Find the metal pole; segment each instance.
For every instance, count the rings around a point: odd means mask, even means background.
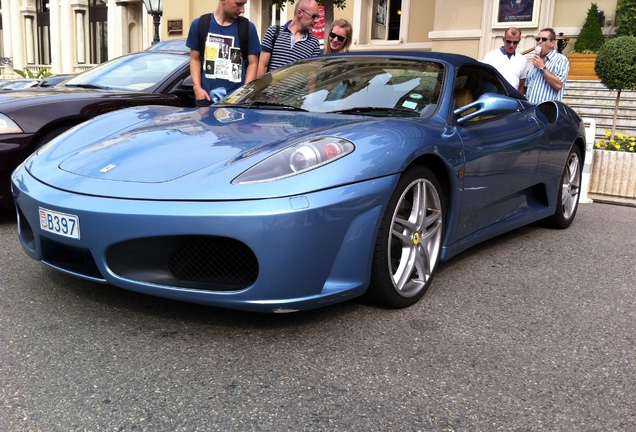
[[[154,13],[153,16],[153,22],[155,30],[154,37],[152,44],[153,45],[159,42],[160,41],[159,32],[160,19],[161,15],[160,13]]]

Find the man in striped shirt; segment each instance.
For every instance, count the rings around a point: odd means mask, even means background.
[[[274,25],[268,28],[262,40],[262,51],[259,60],[257,78],[268,72],[299,60],[321,54],[320,44],[318,38],[310,32],[319,19],[319,8],[316,0],[300,0],[296,3],[293,18],[283,26]]]
[[[569,62],[567,57],[555,51],[556,39],[556,35],[553,29],[546,28],[541,30],[535,39],[540,50],[534,57],[532,64],[526,78],[526,96],[529,101],[535,104],[548,100],[562,100],[566,81],[569,70]]]

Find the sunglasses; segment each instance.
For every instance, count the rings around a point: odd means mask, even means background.
[[[300,9],[301,11],[309,16],[314,20],[316,20],[320,18],[320,15],[318,14],[311,14],[308,12],[302,9]]]
[[[551,39],[546,37],[535,37],[535,41],[537,42],[541,41],[543,42],[547,42],[548,40],[552,41],[555,39]]]
[[[346,37],[338,35],[332,32],[330,32],[329,37],[331,39],[336,39],[341,43],[345,41],[346,39]]]
[[[509,44],[518,45],[520,41],[505,40],[506,43]]]

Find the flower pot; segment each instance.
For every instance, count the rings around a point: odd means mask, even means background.
[[[600,150],[594,150],[590,177],[589,196],[594,200],[636,205],[636,153],[616,151]]]
[[[568,76],[568,80],[600,80],[594,71],[594,67],[596,59],[596,54],[569,54],[567,57],[570,64],[570,68]]]

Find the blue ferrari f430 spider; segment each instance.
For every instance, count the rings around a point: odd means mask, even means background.
[[[577,211],[585,146],[583,120],[567,105],[552,100],[533,106],[491,67],[464,56],[438,53],[352,53],[317,57],[279,69],[238,89],[215,106],[195,109],[161,106],[130,108],[97,117],[54,139],[23,163],[11,176],[21,242],[28,255],[54,268],[73,275],[156,296],[223,307],[266,312],[287,312],[319,307],[361,296],[385,307],[406,307],[418,301],[430,285],[439,263],[486,239],[540,220],[555,228],[568,228]]]

